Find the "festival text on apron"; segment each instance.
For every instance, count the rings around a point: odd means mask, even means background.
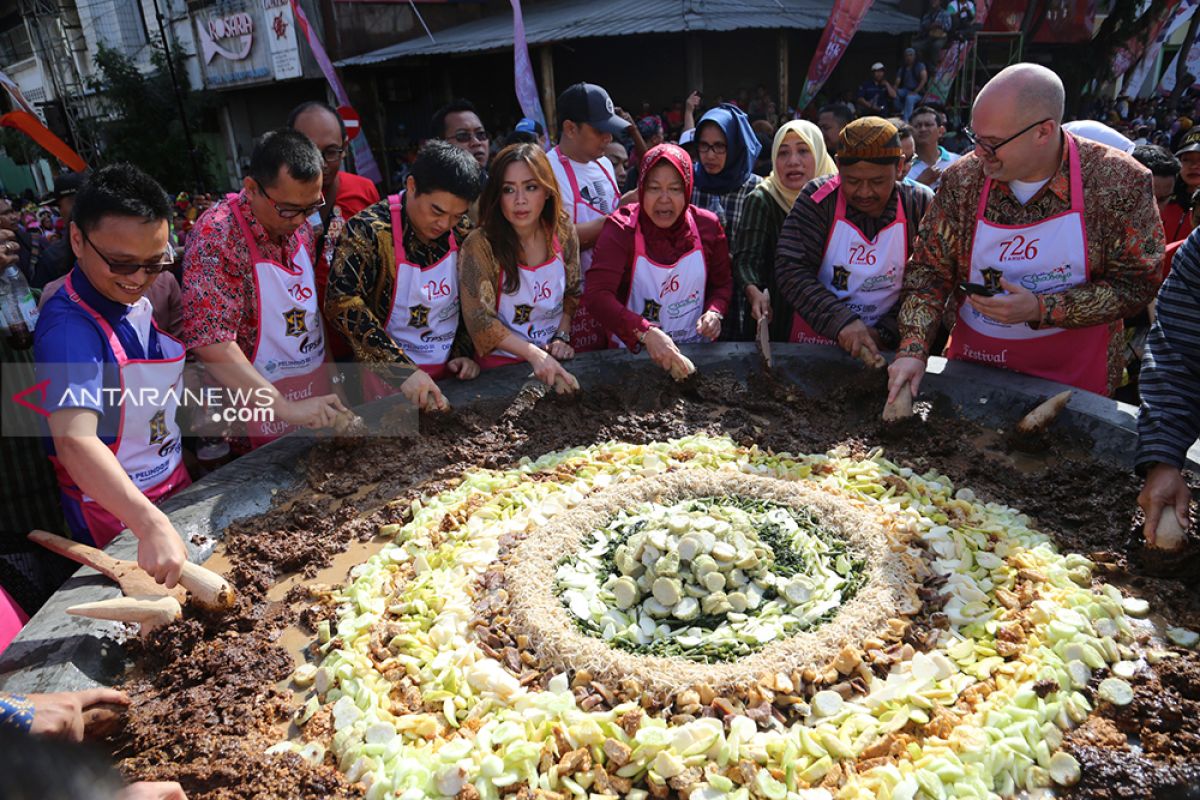
[[[306,248],[300,243],[287,266],[264,258],[236,201],[237,195],[230,195],[230,206],[247,242],[254,270],[257,330],[257,339],[250,359],[253,365],[286,399],[294,401],[331,393],[332,385],[325,361],[325,332],[318,302],[312,261]],[[247,422],[247,433],[253,446],[258,447],[296,429],[291,425],[277,420]]]
[[[677,344],[682,344],[706,341],[696,330],[697,323],[704,311],[707,279],[707,267],[695,218],[690,209],[684,209],[695,247],[670,265],[659,264],[648,257],[639,221],[635,226],[635,250],[627,308],[659,327]],[[616,346],[625,346],[618,338],[612,337]]]
[[[869,239],[852,223],[846,219],[846,203],[844,194],[839,189],[841,180],[835,176],[813,194],[812,199],[819,204],[830,192],[837,191],[836,212],[826,243],[818,275],[819,281],[862,320],[870,328],[890,311],[899,298],[908,251],[907,225],[903,201],[897,189],[897,207],[895,220],[877,233],[874,240]],[[813,330],[799,314],[794,314],[790,342],[822,344],[836,344]]]
[[[162,353],[162,358],[133,359],[129,357],[112,327],[105,318],[78,295],[69,276],[65,285],[67,297],[91,316],[105,337],[117,363],[122,401],[118,405],[120,420],[115,441],[108,445],[135,486],[154,503],[189,485],[191,481],[182,460],[182,436],[176,420],[176,412],[182,391],[185,349],[181,342],[161,331],[151,319]],[[63,495],[78,504],[94,546],[102,548],[126,527],[125,523],[80,490],[58,458],[52,458]]]
[[[1065,136],[1068,152],[1071,206],[1068,211],[1028,225],[1004,225],[988,222],[984,217],[991,180],[985,180],[978,205],[971,255],[970,280],[1000,292],[1000,278],[1039,294],[1059,293],[1088,282],[1090,273],[1084,215],[1083,187],[1077,147],[1072,136]],[[1106,324],[1070,329],[1045,326],[1035,329],[1026,323],[1004,324],[988,318],[964,301],[960,305],[947,349],[947,358],[977,362],[1059,382],[1100,394],[1107,394],[1107,362],[1109,331]]]

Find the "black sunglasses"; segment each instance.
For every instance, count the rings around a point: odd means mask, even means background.
[[[480,129],[475,131],[471,131],[461,130],[454,133],[450,138],[459,143],[464,144],[470,142],[473,137],[476,141],[483,142],[489,141],[489,134],[484,130]]]
[[[158,262],[148,263],[131,263],[113,262],[91,242],[86,233],[80,227],[80,232],[84,242],[90,246],[107,266],[113,274],[125,276],[133,275],[140,270],[144,270],[147,275],[155,275],[174,264],[176,254],[169,240],[166,249]]]
[[[1044,123],[1052,120],[1052,118],[1046,118],[1035,122],[1027,126],[1015,134],[994,145],[989,144],[978,139],[972,129],[968,126],[963,127],[963,133],[974,147],[978,147],[991,157],[995,158],[998,150],[1006,144],[1014,140],[1030,130]]]

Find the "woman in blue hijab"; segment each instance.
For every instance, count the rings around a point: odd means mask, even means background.
[[[734,105],[723,103],[707,111],[698,122],[695,137],[698,154],[692,200],[693,204],[716,214],[726,233],[732,251],[736,245],[734,239],[739,229],[747,198],[762,179],[752,171],[761,146],[745,113]],[[742,287],[736,285],[734,295],[737,299],[729,308],[734,317],[725,327],[727,338],[744,339],[749,327],[743,320],[747,315]]]

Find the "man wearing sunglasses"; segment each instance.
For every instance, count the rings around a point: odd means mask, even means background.
[[[102,548],[127,526],[138,539],[138,564],[168,588],[176,583],[187,555],[183,542],[157,503],[191,482],[181,458],[181,435],[175,416],[177,402],[150,400],[181,392],[185,347],[154,324],[152,306],[145,294],[175,258],[169,242],[169,223],[174,209],[156,181],[129,164],[116,164],[97,171],[79,191],[68,236],[77,261],[63,288],[46,302],[35,331],[34,348],[39,380],[47,381],[44,408],[49,413],[47,449],[58,476],[65,519],[75,539]],[[126,389],[119,400],[102,391]]]
[[[345,172],[341,168],[349,143],[344,121],[334,108],[321,101],[310,101],[298,105],[289,115],[287,127],[304,134],[315,144],[322,156],[322,196],[334,199],[308,218],[316,235],[316,259],[314,266],[319,307],[323,306],[328,277],[337,243],[347,220],[380,199],[378,191],[373,182],[364,177]],[[338,360],[348,360],[353,356],[349,344],[339,334],[331,333],[328,342],[333,356]]]
[[[430,132],[432,137],[442,139],[472,155],[481,167],[486,170],[490,154],[490,138],[478,114],[476,107],[468,100],[460,98],[439,109],[432,117]]]
[[[266,443],[296,427],[328,428],[345,409],[332,390],[332,380],[326,358],[324,324],[317,299],[313,263],[314,243],[312,227],[307,218],[324,207],[321,155],[314,144],[300,132],[284,128],[267,133],[256,142],[241,193],[229,195],[202,215],[190,232],[184,264],[184,341],[221,385],[257,399],[269,397],[274,419],[248,422],[245,429],[250,441],[234,441],[234,449],[243,451]]]
[[[1020,372],[1107,395],[1120,385],[1123,370],[1122,323],[1154,298],[1164,243],[1149,172],[1125,153],[1062,130],[1065,94],[1061,79],[1045,67],[1025,63],[1004,68],[978,95],[967,134],[974,143],[974,152],[951,164],[921,226],[919,243],[906,270],[899,322],[901,341],[889,378],[889,402],[903,391],[917,392],[948,295],[953,292],[957,313],[946,356]]]

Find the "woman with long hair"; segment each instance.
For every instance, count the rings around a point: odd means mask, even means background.
[[[771,340],[786,341],[790,333],[792,321],[791,307],[776,284],[775,275],[776,248],[783,222],[806,183],[814,178],[838,173],[837,166],[827,151],[821,131],[815,124],[804,120],[794,120],[781,127],[774,137],[771,156],[772,171],[751,193],[746,201],[732,253],[735,280],[745,293],[751,319],[756,322],[764,315],[769,319]]]
[[[595,248],[586,289],[586,304],[617,344],[635,351],[644,347],[657,365],[677,376],[688,371],[677,344],[717,340],[733,292],[728,243],[716,215],[688,203],[692,190],[693,164],[686,151],[674,144],[661,144],[646,152],[639,169],[638,202],[620,208],[607,218]]]
[[[579,388],[577,380],[559,363],[575,356],[570,344],[571,323],[580,300],[581,288],[578,238],[565,210],[549,160],[537,144],[519,143],[504,148],[494,159],[480,202],[480,226],[465,239],[458,262],[460,293],[464,319],[482,369],[527,361],[532,366],[537,379],[561,393]]]

